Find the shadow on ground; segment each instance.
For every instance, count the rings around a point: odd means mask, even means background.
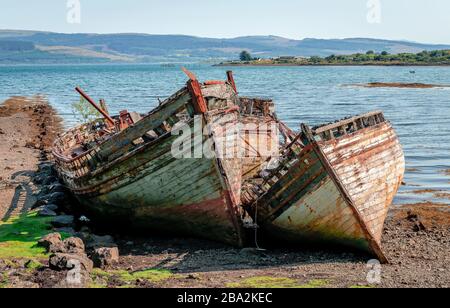
[[[1,221],[5,222],[9,220],[13,215],[23,215],[27,213],[31,208],[34,201],[33,192],[31,185],[32,179],[35,175],[35,172],[31,171],[22,171],[15,173],[11,176],[11,180],[8,184],[14,187],[15,185],[15,192],[10,205],[8,209],[1,219]]]
[[[355,252],[346,252],[330,250],[324,250],[324,247],[306,247],[283,249],[274,247],[264,250],[252,248],[239,249],[203,240],[174,238],[155,237],[140,239],[130,237],[117,240],[121,254],[121,267],[137,270],[148,269],[166,269],[176,273],[192,273],[240,270],[254,270],[266,268],[299,266],[307,264],[330,263],[344,263],[367,262],[372,257]]]

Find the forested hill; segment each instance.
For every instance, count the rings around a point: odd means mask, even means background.
[[[271,58],[283,56],[298,56],[309,57],[313,56],[326,57],[332,55],[343,55],[359,53],[364,53],[369,50],[376,52],[386,51],[391,54],[404,53],[417,53],[425,50],[428,51],[444,49],[450,49],[449,45],[433,45],[402,41],[395,41],[361,38],[339,39],[310,39],[296,40],[273,36],[250,36],[228,39],[208,38],[180,35],[117,34],[70,34],[30,31],[0,30],[0,63],[23,63],[112,62],[153,62],[157,63],[172,62],[198,62],[207,61],[214,62],[237,59],[239,54],[243,50],[247,50],[254,56],[260,58]]]

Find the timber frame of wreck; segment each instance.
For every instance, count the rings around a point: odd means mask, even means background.
[[[247,228],[260,228],[266,237],[293,243],[320,242],[356,247],[374,254],[383,262],[387,261],[381,249],[381,234],[388,210],[402,181],[405,167],[403,153],[397,137],[391,125],[380,112],[374,112],[311,129],[303,123],[301,133],[295,133],[276,117],[274,103],[270,100],[239,97],[232,73],[228,72],[226,81],[208,81],[201,84],[191,72],[184,70],[189,78],[187,85],[163,102],[156,109],[145,115],[124,111],[118,116],[110,116],[103,101],[98,105],[80,89],[76,90],[103,115],[102,119],[71,129],[56,139],[53,152],[60,177],[78,200],[82,209],[99,222],[113,223],[118,222],[121,226],[210,239],[238,246],[248,245],[250,241],[246,236]],[[201,117],[205,135],[192,134],[191,138],[193,147],[209,142],[215,155],[201,158],[175,158],[172,152],[173,146],[179,136],[172,134],[181,124],[194,129],[195,117]],[[229,152],[246,154],[242,156],[219,155],[225,151]],[[266,152],[257,151],[262,146],[272,151]],[[249,124],[257,129],[241,129]],[[275,129],[258,129],[263,126]],[[239,129],[227,130],[227,126]],[[181,151],[193,151],[190,147]]]

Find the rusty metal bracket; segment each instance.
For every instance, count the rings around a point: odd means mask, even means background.
[[[193,104],[195,112],[198,114],[203,114],[207,112],[208,110],[206,102],[201,89],[200,83],[196,80],[189,80],[187,84],[188,89],[192,97]]]
[[[233,88],[237,95],[237,93],[238,93],[236,85],[234,78],[233,73],[232,71],[227,71],[227,78],[229,83]]]
[[[188,77],[190,79],[187,83],[187,87],[192,97],[193,104],[196,114],[202,114],[207,113],[208,109],[206,101],[202,92],[201,86],[195,75],[191,72],[185,68],[183,66],[182,70]]]
[[[184,73],[186,74],[189,79],[193,81],[196,80],[197,80],[197,78],[194,73],[191,72],[184,67],[181,68]]]
[[[93,99],[88,96],[81,88],[77,87],[76,88],[75,90],[87,101],[101,114],[102,114],[105,119],[112,125],[115,126],[116,123],[115,123],[114,119],[109,116],[104,110],[95,103]]]

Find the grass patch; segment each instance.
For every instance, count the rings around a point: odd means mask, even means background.
[[[371,289],[375,288],[375,286],[367,285],[353,285],[348,288],[353,289]]]
[[[13,217],[4,222],[0,220],[0,259],[15,259],[19,258],[42,259],[46,258],[47,256],[45,249],[37,246],[38,240],[52,232],[50,223],[53,218],[38,217],[37,212],[31,212],[24,215]],[[61,234],[65,237],[68,235]]]
[[[289,278],[285,278],[267,277],[264,276],[260,277],[254,277],[246,279],[241,282],[237,283],[233,283],[227,284],[227,288],[317,288],[324,287],[329,284],[327,280],[312,280],[305,284],[301,284],[297,281],[293,279]]]
[[[5,273],[1,274],[0,275],[0,289],[7,288],[9,284],[8,279],[8,275]]]
[[[316,288],[321,288],[326,287],[329,283],[329,281],[327,280],[315,279],[317,280],[312,280],[310,281],[306,284],[300,285],[299,288],[311,288],[309,289]]]
[[[25,266],[27,269],[32,271],[35,270],[45,267],[44,266],[43,264],[39,262],[34,260],[31,260],[29,261],[25,264]]]
[[[99,269],[94,269],[91,275],[94,281],[97,281],[92,285],[97,288],[102,287],[107,287],[103,284],[97,280],[103,280],[107,282],[108,280],[113,279],[120,281],[125,285],[121,287],[133,287],[129,285],[139,279],[154,283],[160,282],[168,279],[174,277],[173,273],[169,270],[155,269],[148,270],[135,272],[131,273],[127,271],[123,270],[104,271]]]

